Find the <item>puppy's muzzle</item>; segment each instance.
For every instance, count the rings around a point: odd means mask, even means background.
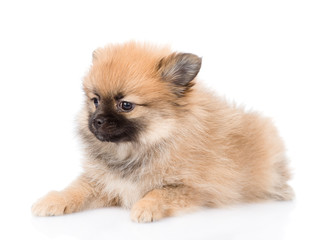
[[[106,118],[102,115],[99,115],[95,117],[92,121],[92,123],[95,129],[97,130],[101,128],[104,124],[106,122]]]

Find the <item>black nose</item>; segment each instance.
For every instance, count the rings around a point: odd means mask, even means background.
[[[97,117],[93,119],[93,124],[96,129],[98,129],[103,126],[104,122],[105,122],[105,118],[104,117],[99,115],[98,117],[97,115]]]

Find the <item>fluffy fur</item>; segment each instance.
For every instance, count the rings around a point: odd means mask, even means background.
[[[139,222],[148,222],[176,214],[181,211],[203,206],[214,207],[241,202],[253,202],[270,199],[279,200],[290,200],[294,194],[287,184],[290,176],[283,144],[276,130],[270,120],[252,112],[245,112],[241,109],[230,105],[195,81],[201,65],[201,59],[193,54],[173,53],[167,48],[162,48],[130,42],[122,45],[111,45],[93,52],[93,64],[83,83],[85,94],[85,104],[79,119],[79,132],[84,144],[86,156],[83,174],[68,187],[61,192],[52,192],[38,201],[32,208],[33,214],[40,216],[60,215],[80,211],[85,209],[112,206],[120,206],[131,209],[131,220]],[[123,100],[134,104],[134,109],[127,112],[118,108]],[[94,123],[99,117],[104,127],[94,127]],[[99,102],[96,107],[93,98]]]

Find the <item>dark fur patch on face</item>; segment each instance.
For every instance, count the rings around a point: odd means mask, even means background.
[[[115,106],[115,101],[111,98],[106,98],[101,100],[101,103],[98,107],[94,113],[89,114],[88,126],[90,131],[94,134],[97,139],[103,142],[117,142],[134,141],[137,139],[138,133],[142,130],[143,126],[140,120],[137,119],[131,120],[124,116],[127,113],[120,113],[116,111]]]
[[[115,100],[119,100],[123,98],[125,96],[121,93],[118,93],[114,98]]]

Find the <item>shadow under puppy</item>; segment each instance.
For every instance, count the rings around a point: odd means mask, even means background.
[[[213,207],[242,202],[253,202],[270,199],[281,200],[291,200],[294,191],[286,184],[290,177],[283,144],[271,121],[252,112],[246,113],[241,109],[230,105],[195,81],[201,66],[201,58],[189,53],[175,53],[166,48],[162,48],[131,42],[120,45],[111,45],[93,52],[93,64],[83,83],[86,98],[79,120],[79,132],[85,147],[86,158],[83,166],[84,170],[80,177],[64,190],[59,192],[51,192],[34,204],[32,210],[34,215],[43,216],[60,215],[80,211],[86,209],[113,206],[120,206],[131,209],[131,220],[138,222],[149,222],[174,215],[178,212],[201,206]]]

